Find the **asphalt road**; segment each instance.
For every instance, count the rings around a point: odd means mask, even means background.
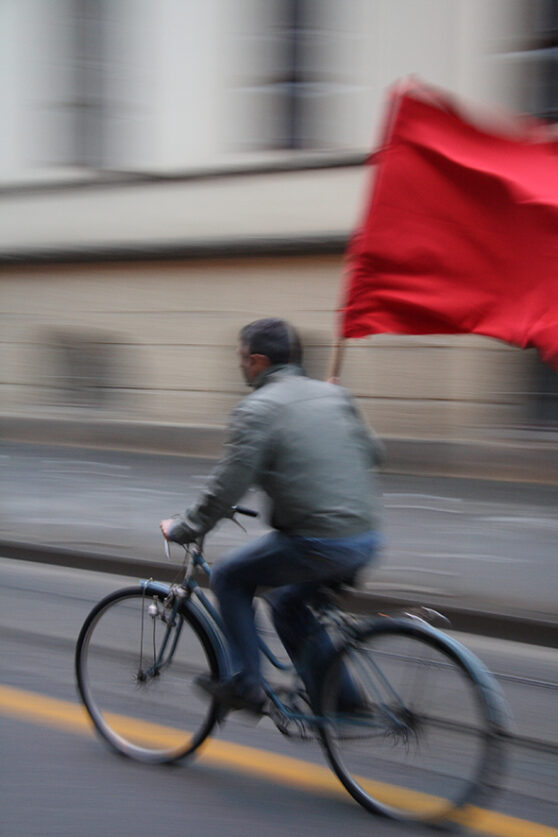
[[[369,590],[413,600],[423,599],[453,606],[558,622],[557,486],[434,477],[384,475],[381,480],[384,496],[386,546],[364,580]],[[0,540],[33,543],[62,548],[87,550],[104,555],[119,555],[137,561],[139,575],[142,561],[163,558],[158,523],[161,518],[183,510],[204,484],[213,464],[211,460],[20,444],[0,444],[1,489],[0,500]],[[229,522],[223,523],[207,540],[208,557],[212,558],[266,531],[264,520],[246,521],[247,534]],[[264,510],[263,497],[254,491],[243,502]]]
[[[204,758],[172,768],[143,766],[114,755],[92,736],[78,709],[73,670],[73,651],[78,630],[89,609],[101,596],[129,580],[107,575],[0,559],[0,625],[2,633],[2,672],[0,678],[0,717],[4,771],[0,794],[3,837],[46,837],[50,835],[95,837],[100,834],[146,836],[160,830],[210,837],[258,835],[338,835],[396,837],[420,832],[370,816],[329,779],[314,789],[298,787],[295,780],[273,768],[283,756],[308,764],[312,771],[325,764],[315,744],[294,743],[281,737],[266,719],[256,726],[233,714],[219,733],[224,747],[243,745],[243,758]],[[558,781],[558,729],[555,723],[556,695],[558,691],[558,651],[483,638],[461,637],[496,673],[513,712],[517,736],[510,748],[510,765],[501,792],[470,832],[511,837],[558,837],[558,806],[554,792]]]

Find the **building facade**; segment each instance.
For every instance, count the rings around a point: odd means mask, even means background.
[[[408,73],[490,108],[509,108],[556,118],[558,103],[557,61],[558,3],[547,0],[148,0],[5,0],[0,6],[0,101],[5,129],[0,136],[0,414],[220,427],[243,390],[233,352],[239,327],[256,316],[281,315],[298,325],[307,346],[307,370],[325,377],[335,334],[345,245],[361,214],[371,172],[363,163],[374,144],[388,87]],[[403,438],[498,441],[556,425],[556,379],[533,355],[484,338],[438,336],[414,338],[384,335],[347,344],[341,379],[356,394],[364,412],[382,435]]]

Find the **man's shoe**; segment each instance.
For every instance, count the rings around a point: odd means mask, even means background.
[[[238,676],[222,681],[215,680],[203,673],[194,679],[195,685],[220,703],[226,710],[243,710],[261,716],[266,700],[265,693],[261,687],[257,686],[247,688]]]

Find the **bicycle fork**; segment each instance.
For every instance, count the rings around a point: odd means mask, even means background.
[[[138,671],[136,676],[138,683],[144,683],[159,675],[162,669],[169,665],[173,658],[181,633],[183,622],[179,614],[179,610],[186,591],[180,596],[180,589],[171,591],[166,600],[162,602],[156,597],[147,607],[142,606]],[[144,638],[146,617],[152,620],[152,657],[153,661],[150,666],[144,669],[143,665],[144,651]],[[161,624],[167,625],[157,647],[157,627]]]

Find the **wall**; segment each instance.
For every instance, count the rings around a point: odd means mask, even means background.
[[[531,0],[311,0],[298,4],[303,48],[292,66],[284,65],[289,26],[284,0],[212,0],[190,4],[177,0],[116,0],[99,4],[83,0],[6,0],[0,7],[0,107],[6,128],[0,138],[0,181],[4,186],[0,208],[0,412],[91,415],[219,425],[242,392],[233,352],[237,329],[248,319],[268,314],[285,315],[299,325],[309,346],[308,371],[325,375],[342,268],[340,256],[312,255],[312,242],[345,241],[360,216],[369,176],[362,167],[338,167],[339,161],[370,150],[377,132],[387,86],[410,72],[487,106],[530,107],[537,78],[527,51],[533,40],[535,6]],[[351,343],[346,352],[342,379],[357,395],[365,412],[383,434],[432,438],[467,438],[507,432],[529,420],[531,356],[486,339],[437,337],[416,339],[385,337]],[[267,243],[270,252],[278,239],[310,254],[306,257],[216,258],[214,253],[238,250],[237,242]],[[139,261],[143,250],[203,249],[204,260]],[[295,92],[299,110],[295,133],[289,135],[288,94]],[[112,251],[119,253],[120,262],[105,262]],[[256,175],[253,169],[268,165],[269,173]]]
[[[326,377],[342,268],[340,256],[283,257],[94,265],[54,265],[42,268],[4,267],[0,275],[2,296],[1,339],[1,412],[40,415],[99,417],[199,425],[222,425],[235,402],[246,392],[240,377],[235,351],[238,329],[248,321],[269,314],[288,318],[300,329],[306,348],[306,369],[311,376]],[[446,439],[483,438],[521,421],[526,409],[525,384],[527,365],[525,353],[483,338],[404,338],[382,336],[347,343],[340,381],[354,392],[366,416],[382,435]]]

